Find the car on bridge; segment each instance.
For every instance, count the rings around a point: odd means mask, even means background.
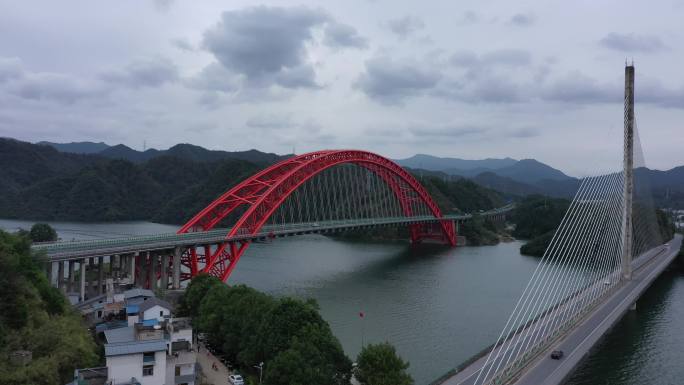
[[[563,357],[564,353],[562,350],[554,350],[551,354],[551,358],[557,360],[561,359]]]

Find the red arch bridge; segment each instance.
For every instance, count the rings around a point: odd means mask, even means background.
[[[76,241],[34,245],[33,249],[45,251],[51,261],[50,267],[57,270],[55,283],[66,291],[79,291],[81,298],[102,293],[106,278],[125,279],[144,287],[179,288],[182,281],[204,272],[226,281],[241,257],[252,242],[308,233],[327,233],[385,226],[405,226],[412,244],[428,240],[456,246],[458,223],[471,219],[471,214],[443,215],[435,201],[415,177],[391,160],[370,152],[354,150],[326,150],[299,155],[270,166],[234,186],[193,217],[177,233],[91,241]],[[85,283],[85,274],[80,274],[80,282],[75,282],[75,268],[97,269],[96,281]],[[511,205],[480,214],[503,220]]]

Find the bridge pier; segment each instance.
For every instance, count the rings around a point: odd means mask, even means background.
[[[79,260],[79,278],[80,284],[79,297],[81,302],[85,301],[86,279],[86,260],[87,259],[83,258]]]
[[[157,264],[158,256],[154,253],[147,253],[151,255],[149,255],[149,289],[154,291],[157,287]]]
[[[97,289],[97,294],[99,295],[103,294],[103,290],[104,272],[104,267],[103,265],[104,261],[104,257],[100,256],[99,258],[98,256],[98,264]]]
[[[63,293],[66,292],[65,284],[64,279],[64,261],[60,261],[59,263],[58,261],[58,269],[57,286]]]
[[[174,249],[172,264],[172,288],[176,290],[180,288],[180,277],[181,259],[181,255],[182,251],[180,246],[176,246]]]
[[[89,280],[86,275],[87,287],[86,292],[86,296],[90,297],[95,295],[95,284],[93,279]],[[87,271],[91,269],[94,269],[95,263],[95,258],[90,256],[86,262],[87,266],[85,272],[87,276],[87,272]]]
[[[168,288],[168,252],[164,252],[161,257],[160,282],[160,286],[163,290],[167,290]]]
[[[145,253],[136,253],[134,260],[134,282],[135,286],[142,287],[144,286],[144,281],[143,277],[144,271],[144,265]]]
[[[71,292],[75,291],[75,285],[74,281],[75,277],[74,275],[75,261],[70,260],[69,262],[68,260],[68,281],[67,292]]]
[[[128,257],[128,265],[130,282],[133,284],[137,284],[140,282],[137,280],[136,273],[136,261],[139,257],[139,253],[135,252],[134,254]]]

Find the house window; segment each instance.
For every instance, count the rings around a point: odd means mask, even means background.
[[[163,317],[164,313],[163,315],[163,311],[160,311],[160,317]]]
[[[98,311],[97,315],[98,313],[97,317],[100,318],[102,317],[102,311]]]
[[[155,362],[155,352],[147,352],[143,353],[143,364],[154,364]]]
[[[143,367],[143,376],[151,376],[153,375],[154,367],[153,365],[146,365],[144,366]]]

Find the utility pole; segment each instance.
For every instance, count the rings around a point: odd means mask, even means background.
[[[625,85],[624,108],[624,144],[623,167],[624,178],[623,195],[623,207],[622,230],[623,251],[622,266],[623,278],[630,281],[632,277],[632,244],[633,238],[632,215],[633,189],[633,156],[634,104],[634,92],[635,70],[633,62],[625,67]]]

